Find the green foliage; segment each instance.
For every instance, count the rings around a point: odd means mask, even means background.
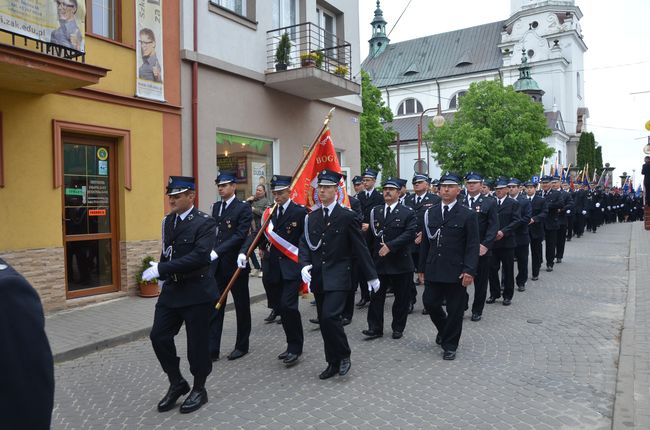
[[[464,96],[453,121],[446,122],[444,126],[436,129],[430,123],[430,131],[425,136],[436,159],[443,169],[463,174],[469,171],[479,172],[487,177],[505,176],[526,179],[539,172],[543,158],[553,154],[553,149],[549,148],[542,139],[550,135],[542,105],[533,101],[529,96],[514,91],[512,86],[504,87],[500,81],[483,81],[470,84],[469,90]]]
[[[142,284],[146,281],[143,281],[142,276],[143,272],[151,266],[149,262],[154,262],[156,261],[154,257],[150,256],[147,256],[143,258],[140,269],[136,274],[136,280],[138,284]],[[155,279],[150,282],[154,283],[158,281],[157,280]]]
[[[384,103],[379,89],[372,84],[369,75],[362,70],[362,101],[363,111],[360,116],[360,138],[361,168],[364,169],[368,167],[381,170],[384,178],[396,174],[396,165],[394,153],[388,146],[395,140],[395,132],[384,128],[383,123],[391,122],[393,118],[392,112]]]
[[[276,63],[281,64],[290,65],[290,61],[291,43],[289,36],[286,31],[281,37],[277,47],[275,57]]]
[[[602,152],[602,147],[598,145],[595,149],[594,159],[593,164],[596,169],[601,170],[603,169]]]
[[[588,163],[590,172],[602,170],[602,148],[596,145],[594,134],[590,132],[583,132],[580,137],[577,149],[577,167],[582,170]]]
[[[310,63],[314,63],[317,68],[321,68],[324,57],[323,53],[320,51],[312,51],[310,52],[305,52],[300,55],[301,61],[303,66],[307,65]]]

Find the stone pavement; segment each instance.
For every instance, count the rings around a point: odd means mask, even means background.
[[[346,377],[321,381],[316,377],[325,366],[320,333],[307,319],[314,316],[316,310],[302,299],[300,304],[305,326],[305,351],[298,365],[288,370],[274,357],[285,348],[281,326],[262,322],[267,313],[264,302],[252,306],[253,328],[250,353],[239,361],[218,360],[207,383],[209,403],[193,414],[182,415],[176,410],[161,414],[156,411],[156,404],[167,389],[167,383],[147,338],[122,344],[55,365],[56,393],[52,427],[56,429],[133,429],[137,428],[196,429],[396,429],[562,429],[585,428],[608,429],[621,417],[626,423],[647,419],[648,364],[650,292],[644,292],[647,282],[636,281],[635,320],[625,314],[632,235],[635,246],[644,241],[645,251],[634,252],[636,276],[646,280],[650,270],[647,263],[648,235],[639,223],[610,225],[568,243],[564,261],[551,273],[542,272],[539,282],[529,281],[526,293],[515,292],[513,306],[487,305],[482,322],[474,323],[466,319],[456,362],[444,362],[434,341],[436,332],[428,317],[420,314],[420,302],[408,322],[404,338],[396,341],[388,337],[366,342],[360,332],[365,328],[366,310],[357,311],[352,324],[346,328],[352,349],[352,372]],[[646,378],[627,380],[617,367],[620,352],[632,358],[633,373],[642,372]],[[235,337],[234,314],[226,314],[222,355],[228,353]],[[633,342],[620,351],[620,337],[624,319],[635,329]],[[186,358],[183,330],[176,340],[184,375],[191,380]],[[615,407],[616,392],[638,402]],[[387,304],[386,331],[389,335],[390,316]],[[85,329],[79,326],[77,335],[81,337]]]

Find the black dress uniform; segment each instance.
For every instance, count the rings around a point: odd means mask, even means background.
[[[563,207],[563,200],[558,190],[550,189],[549,190],[540,192],[541,196],[545,198],[548,210],[548,215],[544,223],[545,237],[545,254],[547,270],[552,272],[555,260],[558,232],[560,227],[559,222],[559,213]],[[542,183],[549,183],[554,179],[550,176],[544,176],[541,180]]]
[[[570,193],[564,190],[558,190],[562,199],[562,206],[560,211],[558,214],[558,219],[559,227],[557,235],[556,258],[556,263],[561,263],[562,261],[566,242],[569,218],[573,211],[573,200]]]
[[[424,213],[427,209],[440,202],[440,197],[430,192],[427,186],[427,191],[421,195],[414,193],[408,195],[405,199],[404,204],[414,210],[417,224],[417,232],[421,232],[423,227]],[[413,260],[414,266],[417,267],[419,263],[419,244],[414,243],[412,249],[411,255]],[[414,185],[418,182],[427,181],[425,182],[430,183],[430,179],[427,175],[415,174],[412,180],[412,184]],[[415,304],[417,300],[417,290],[415,282],[411,282],[410,287],[411,303]]]
[[[516,239],[515,234],[521,223],[521,209],[519,203],[506,194],[501,201],[496,197],[497,210],[499,218],[499,229],[503,234],[503,238],[495,240],[491,264],[490,277],[490,297],[487,302],[492,303],[501,296],[501,281],[499,277],[499,270],[502,269],[503,283],[504,287],[503,294],[503,305],[509,305],[514,295],[514,253],[516,246]],[[508,180],[504,179],[499,179],[496,184],[496,188],[502,188],[507,186]]]
[[[367,337],[374,338],[383,336],[384,318],[384,307],[387,289],[391,288],[394,294],[394,300],[392,308],[392,322],[391,326],[394,338],[400,338],[405,328],[411,299],[410,294],[410,288],[415,267],[411,258],[411,249],[417,230],[417,225],[414,211],[410,208],[401,204],[397,201],[391,205],[377,206],[371,212],[370,218],[371,224],[370,229],[373,236],[372,255],[380,282],[380,289],[376,292],[372,293],[367,318],[369,329],[363,332]],[[400,183],[395,178],[389,177],[382,186],[386,188],[394,188],[399,189]],[[385,245],[390,249],[389,253],[383,257],[379,255],[379,251]]]
[[[488,250],[483,256],[479,256],[476,276],[474,280],[474,298],[472,306],[472,320],[477,321],[481,320],[487,295],[492,250],[497,233],[499,229],[499,219],[495,199],[491,197],[486,197],[479,193],[474,196],[466,195],[461,201],[463,205],[469,208],[477,214],[479,229],[479,235],[480,245],[485,246]],[[470,172],[465,177],[466,182],[478,182],[482,181],[482,177],[476,173]],[[467,301],[470,297],[467,293]]]
[[[335,202],[328,207],[316,209],[305,217],[305,234],[301,237],[299,249],[299,263],[304,268],[311,264],[311,281],[310,288],[315,296],[320,327],[324,343],[325,355],[329,367],[319,376],[323,379],[333,376],[338,372],[345,373],[349,370],[351,351],[342,324],[342,314],[351,285],[350,280],[351,263],[354,255],[357,259],[359,270],[366,279],[373,280],[378,278],[369,252],[364,242],[355,213],[351,210],[343,207]],[[324,171],[318,175],[319,185],[337,185],[342,177],[340,173]]]
[[[1,428],[12,429],[50,429],[54,395],[54,370],[52,354],[44,328],[45,323],[42,305],[37,293],[27,280],[0,258],[0,289],[2,296],[0,304],[0,368],[3,372],[0,385],[0,410]]]
[[[538,279],[543,257],[542,256],[543,250],[542,246],[545,236],[544,226],[546,218],[548,215],[548,209],[546,201],[541,195],[535,194],[526,197],[531,203],[531,222],[528,227],[530,239],[531,265],[531,273],[533,281]],[[536,186],[536,184],[531,182],[527,182],[525,187]]]
[[[466,300],[466,292],[459,277],[463,274],[475,276],[477,269],[480,243],[477,216],[475,212],[457,202],[446,205],[442,202],[428,209],[425,213],[424,226],[420,251],[419,272],[424,274],[425,287],[423,302],[433,323],[439,332],[435,342],[441,345],[445,352],[443,358],[454,359],[462,330],[462,323]],[[440,181],[440,186],[451,182],[460,185],[460,177],[444,174]],[[446,312],[442,309],[443,300],[446,300]]]
[[[280,355],[287,365],[294,364],[303,351],[304,336],[298,302],[299,294],[302,284],[300,271],[301,267],[298,263],[296,254],[295,261],[291,256],[289,246],[298,249],[300,239],[304,232],[304,222],[307,212],[306,208],[293,202],[289,199],[284,205],[278,206],[274,212],[268,228],[258,246],[265,251],[262,256],[263,280],[268,286],[270,291],[279,291],[279,312],[287,343],[286,351]],[[270,181],[271,191],[280,191],[288,188],[292,180],[291,176],[274,175]],[[239,251],[245,255],[255,235],[251,234]]]
[[[521,214],[521,222],[519,226],[515,231],[515,239],[516,243],[515,252],[515,256],[517,263],[517,273],[515,282],[518,287],[519,291],[524,291],[528,277],[529,246],[530,244],[529,223],[532,216],[532,206],[530,201],[524,193],[517,196],[516,199],[520,206]],[[514,184],[519,185],[521,181],[515,180]]]
[[[360,276],[356,257],[353,256],[351,272],[351,290],[349,293],[343,314],[343,321],[344,325],[349,324],[353,318],[354,310],[354,301],[357,288],[359,288],[361,297],[369,297],[369,293],[366,284],[360,282]],[[360,202],[355,196],[349,196],[350,207],[355,213],[359,226],[363,220],[363,214]],[[355,176],[353,183],[357,178],[361,180],[361,176]]]
[[[250,205],[237,199],[234,195],[230,201],[223,201],[215,203],[212,208],[212,215],[216,221],[216,239],[214,250],[218,257],[214,264],[215,276],[219,296],[224,291],[237,268],[237,258],[241,247],[248,235],[252,225],[252,210]],[[233,297],[235,308],[237,327],[236,344],[228,359],[236,359],[248,353],[251,328],[250,298],[248,285],[249,279],[249,269],[244,269],[230,291]],[[210,350],[212,358],[217,358],[220,352],[220,347],[226,303],[224,301],[224,306],[213,314],[210,327]],[[232,172],[222,172],[215,181],[218,185],[228,183],[235,183],[236,177]]]
[[[585,225],[587,216],[586,194],[587,194],[586,190],[578,189],[572,195],[574,203],[573,216],[574,221],[574,225],[573,230],[576,237],[579,238],[584,234]]]
[[[365,190],[357,194],[356,196],[361,204],[361,208],[363,213],[363,218],[362,223],[369,224],[370,211],[376,206],[381,205],[384,203],[383,197],[377,190],[373,189],[369,191]],[[368,289],[363,286],[368,280],[361,276],[359,276],[359,283],[361,291],[361,299],[357,305],[357,306],[362,307],[371,300]],[[362,178],[369,178],[376,179],[378,174],[377,170],[367,169],[362,174]],[[372,245],[372,237],[370,231],[368,230],[362,233],[369,250]]]
[[[208,215],[192,207],[189,213],[180,214],[170,213],[163,219],[162,252],[157,266],[158,278],[164,282],[156,305],[153,325],[150,336],[154,351],[171,384],[170,391],[158,406],[159,412],[172,409],[179,396],[189,391],[189,387],[181,375],[174,339],[184,322],[186,329],[190,370],[194,377],[194,386],[193,390],[181,407],[181,412],[192,412],[208,400],[203,384],[213,368],[209,353],[209,323],[217,293],[215,282],[210,269],[210,256],[214,242],[215,220]],[[189,177],[171,177],[167,192],[171,195],[194,189],[194,179]],[[192,397],[196,397],[188,411],[184,409]]]

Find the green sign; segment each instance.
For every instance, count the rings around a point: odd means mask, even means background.
[[[65,195],[74,196],[84,196],[84,191],[83,189],[73,188],[66,188],[65,191]]]

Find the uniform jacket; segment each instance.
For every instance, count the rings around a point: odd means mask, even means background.
[[[547,204],[548,210],[548,215],[545,221],[545,225],[544,226],[545,230],[558,230],[560,226],[558,217],[560,212],[564,206],[564,203],[559,191],[557,190],[550,190],[546,192],[540,191],[540,195],[545,198]]]
[[[516,248],[516,239],[515,235],[522,222],[521,209],[519,202],[507,196],[499,207],[498,200],[494,199],[497,206],[497,211],[499,218],[499,230],[505,235],[499,240],[495,240],[493,249],[508,248]]]
[[[210,271],[210,254],[214,245],[215,222],[213,218],[193,207],[191,212],[182,221],[179,217],[174,228],[176,214],[170,213],[163,220],[163,248],[158,266],[160,278],[164,282],[157,304],[169,307],[181,307],[214,301],[217,295],[215,280]]]
[[[350,276],[351,266],[353,257],[357,258],[358,268],[367,280],[377,279],[377,274],[369,252],[361,233],[360,227],[354,212],[337,204],[332,211],[326,225],[321,208],[314,210],[305,217],[305,230],[300,240],[299,253],[299,262],[302,267],[312,264],[311,274],[312,278],[310,289],[315,292],[340,291],[349,291],[352,286]],[[309,243],[317,249],[311,250]]]
[[[289,258],[270,242],[264,233],[257,247],[266,251],[262,257],[263,282],[280,283],[284,280],[296,280],[301,279],[300,271],[301,267],[298,263]],[[304,232],[304,222],[307,211],[305,207],[292,202],[290,202],[282,216],[278,221],[277,210],[272,217],[273,228],[273,232],[297,248],[299,245],[300,239]],[[259,229],[249,235],[240,249],[240,253],[246,253]]]
[[[218,258],[214,264],[214,270],[226,278],[230,278],[237,268],[236,261],[241,247],[247,238],[252,225],[252,210],[250,205],[236,198],[235,197],[219,217],[219,213],[221,206],[221,201],[213,204],[212,211],[212,215],[216,222],[216,241],[214,245],[214,251],[218,254]]]
[[[569,215],[573,216],[573,211],[574,205],[572,197],[570,193],[566,191],[562,190],[558,190],[562,199],[562,206],[560,211],[558,215],[558,222],[560,226],[568,226],[568,221]]]
[[[460,202],[460,203],[469,208],[477,214],[479,227],[480,244],[481,244],[488,248],[488,255],[490,254],[499,228],[499,219],[495,199],[478,194],[475,198],[474,203],[471,207],[469,199],[466,195]]]
[[[432,193],[427,191],[423,196],[420,202],[416,204],[417,197],[416,193],[409,194],[405,199],[404,205],[408,206],[413,209],[415,213],[418,230],[419,231],[422,229],[424,217],[424,212],[435,204],[440,203],[441,201],[440,197]]]
[[[378,274],[392,274],[413,273],[415,269],[411,255],[411,248],[417,232],[417,225],[415,213],[411,208],[398,203],[389,215],[385,217],[385,205],[373,208],[371,215],[372,224],[370,228],[373,238],[372,255]],[[385,243],[391,251],[385,257],[379,257],[379,251]]]
[[[363,219],[363,223],[369,223],[370,212],[375,206],[384,204],[384,199],[381,193],[373,189],[369,197],[367,195],[365,190],[355,195],[361,204],[362,211],[364,216]]]
[[[530,238],[536,240],[543,240],[545,236],[544,227],[546,219],[548,215],[548,208],[546,199],[537,194],[535,194],[531,203],[531,217],[534,221],[534,223],[528,226]]]
[[[0,396],[3,400],[0,405],[1,427],[8,429],[49,429],[54,399],[54,373],[53,358],[44,327],[45,323],[43,310],[38,294],[26,279],[0,259],[0,263],[4,268],[0,270],[0,290],[2,294],[0,305],[0,367],[2,371],[2,382],[0,386]]]
[[[426,211],[421,244],[418,271],[424,274],[425,282],[458,283],[460,275],[464,273],[476,276],[479,256],[479,232],[477,216],[475,212],[457,203],[450,210],[445,220],[442,219],[442,204],[436,204]]]
[[[586,206],[586,190],[578,190],[571,194],[573,199],[574,205],[574,209],[573,209],[576,213],[576,215],[582,215],[582,211],[587,209]]]
[[[357,219],[360,224],[363,220],[363,210],[360,202],[358,198],[354,196],[349,196],[350,206],[351,209],[356,213]]]
[[[529,226],[528,224],[532,216],[532,207],[531,203],[528,198],[524,193],[523,195],[519,194],[516,199],[520,206],[521,214],[521,222],[519,226],[515,231],[515,237],[516,245],[519,246],[527,245],[530,243]]]

